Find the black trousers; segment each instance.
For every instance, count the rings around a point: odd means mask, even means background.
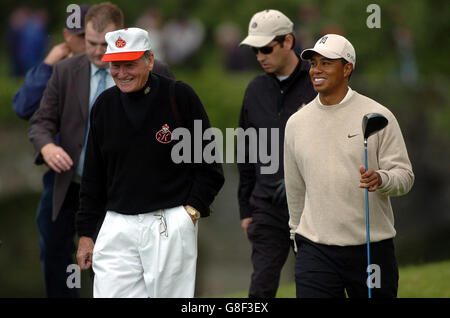
[[[279,212],[279,215],[286,213],[286,216],[279,218],[274,218],[263,211],[258,209],[253,212],[253,220],[248,229],[248,237],[252,245],[252,254],[251,258],[253,266],[253,270],[249,292],[249,298],[275,298],[280,279],[281,271],[287,259],[291,245],[288,223],[287,222],[287,208],[285,209],[274,207],[271,212]],[[273,211],[279,209],[281,211]]]
[[[40,258],[42,263],[46,296],[50,298],[79,298],[79,291],[75,288],[71,289],[67,287],[67,280],[69,273],[66,272],[68,265],[76,263],[73,259],[73,253],[77,250],[74,242],[75,230],[75,217],[79,204],[79,185],[72,183],[69,188],[64,202],[56,220],[52,222],[52,203],[54,172],[50,171],[44,175],[44,191],[38,209],[37,222],[40,235]]]
[[[367,254],[366,245],[348,246],[331,246],[315,243],[299,235],[295,235],[298,249],[295,268],[297,298],[344,298],[346,292],[349,298],[368,298],[367,275]],[[390,239],[370,244],[371,258],[371,264],[378,264],[379,272],[379,288],[371,288],[372,298],[393,298],[397,297],[399,275],[394,248],[393,239]],[[376,280],[377,276],[374,272],[370,272],[374,279],[372,283],[377,287]]]

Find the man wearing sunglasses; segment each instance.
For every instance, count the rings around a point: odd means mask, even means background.
[[[309,103],[316,95],[309,79],[309,65],[301,60],[298,54],[294,51],[295,39],[292,22],[282,13],[276,10],[265,10],[255,14],[250,21],[248,36],[239,44],[249,46],[254,52],[257,60],[265,71],[250,82],[246,90],[238,126],[244,129],[253,128],[258,132],[261,127],[267,130],[267,140],[272,140],[271,133],[274,127],[278,133],[278,156],[280,160],[278,170],[272,174],[264,174],[261,169],[264,165],[259,158],[256,163],[250,163],[249,140],[245,140],[245,163],[238,164],[240,178],[238,193],[241,223],[241,227],[252,245],[252,255],[253,271],[249,293],[249,297],[271,298],[275,297],[279,282],[281,270],[288,256],[291,242],[288,223],[289,217],[283,177],[283,150],[285,125],[289,117],[304,105]]]

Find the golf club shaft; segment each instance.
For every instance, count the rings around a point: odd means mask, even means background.
[[[370,228],[369,223],[370,225],[369,218],[369,193],[368,188],[365,188],[365,192],[366,212],[366,231],[367,253],[367,266],[366,271],[370,265]],[[367,156],[368,158],[367,151],[367,139],[364,140],[365,160],[365,171],[369,170],[368,169]],[[368,298],[371,298],[370,278],[370,273],[371,272],[367,271],[368,275],[367,286],[368,284]]]

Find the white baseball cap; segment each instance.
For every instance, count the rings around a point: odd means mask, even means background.
[[[127,28],[106,33],[105,38],[107,45],[107,49],[102,59],[102,62],[119,61],[124,61],[137,60],[147,51],[151,49],[148,32],[139,28]]]
[[[352,44],[344,37],[339,35],[333,34],[327,34],[319,39],[315,44],[314,48],[302,50],[301,57],[304,60],[310,60],[313,54],[317,53],[327,58],[334,59],[343,58],[348,62],[353,64],[353,68],[355,68],[356,60],[356,55],[355,50]]]
[[[277,36],[289,34],[293,31],[293,24],[291,20],[278,10],[265,10],[255,14],[252,18],[249,24],[248,36],[239,45],[248,45],[254,47],[263,47],[269,43]]]

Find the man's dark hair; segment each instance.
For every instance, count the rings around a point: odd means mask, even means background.
[[[115,25],[119,29],[123,29],[124,19],[123,13],[121,9],[115,5],[109,2],[104,2],[97,5],[91,7],[86,14],[85,19],[85,27],[88,22],[92,22],[93,27],[96,31],[100,32],[104,31],[107,26],[111,24]]]
[[[279,42],[281,47],[283,47],[284,44],[283,43],[287,35],[291,35],[293,39],[293,43],[291,47],[291,49],[294,49],[296,40],[294,32],[291,32],[291,33],[284,35],[276,36],[273,41]]]

